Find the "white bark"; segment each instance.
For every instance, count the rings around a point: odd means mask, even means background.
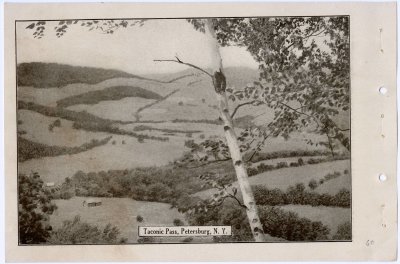
[[[205,23],[210,35],[211,41],[213,41],[213,56],[212,60],[213,82],[219,107],[220,116],[223,122],[225,135],[235,170],[238,182],[242,195],[244,204],[247,208],[246,210],[252,233],[256,242],[264,242],[268,238],[273,238],[268,235],[265,235],[258,214],[257,206],[256,206],[253,193],[249,182],[246,168],[245,168],[236,135],[234,129],[228,106],[228,102],[225,91],[226,85],[225,77],[223,70],[222,59],[220,53],[220,46],[217,40],[213,24],[212,19],[207,19]]]

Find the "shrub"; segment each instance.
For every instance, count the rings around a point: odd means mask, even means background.
[[[120,232],[117,227],[112,227],[111,224],[106,225],[103,230],[95,226],[81,221],[79,216],[75,216],[75,217],[72,221],[70,220],[64,221],[62,227],[53,232],[52,232],[51,236],[48,241],[48,243],[53,244],[117,244],[125,242],[127,239],[119,237]]]
[[[140,223],[144,221],[144,219],[141,215],[137,215],[136,219],[138,223],[139,222]]]
[[[185,104],[181,101],[179,101],[178,104],[179,106],[183,106]]]
[[[304,162],[302,158],[299,158],[298,161],[299,166],[303,166],[304,164]]]
[[[174,219],[173,223],[175,227],[176,226],[182,226],[185,224],[179,219]]]
[[[286,162],[281,162],[277,163],[275,167],[276,169],[285,168],[289,167],[288,163]]]
[[[330,231],[328,227],[324,226],[321,222],[314,222],[306,218],[300,218],[296,213],[290,212],[286,212],[279,208],[265,206],[259,208],[260,217],[265,233],[269,234],[275,237],[280,237],[290,241],[304,241],[327,240]]]
[[[299,164],[296,162],[291,162],[290,165],[290,167],[299,167]]]
[[[255,186],[253,190],[254,195],[255,199],[257,205],[270,205],[272,206],[277,205],[281,205],[285,204],[286,194],[282,191],[279,189],[273,189],[271,190],[266,188],[262,186]]]
[[[351,240],[352,238],[351,227],[351,223],[349,222],[345,222],[345,223],[338,226],[338,229],[336,233],[333,237],[334,240]]]
[[[317,188],[318,186],[318,184],[316,180],[314,179],[310,180],[310,181],[308,185],[310,188],[311,189],[313,190]]]

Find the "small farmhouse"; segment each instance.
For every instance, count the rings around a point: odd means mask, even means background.
[[[101,199],[95,198],[91,198],[89,199],[88,199],[84,201],[84,206],[86,203],[88,207],[90,207],[101,206],[102,202]]]

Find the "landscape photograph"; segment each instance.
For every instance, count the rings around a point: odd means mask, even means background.
[[[352,212],[350,86],[350,22],[348,16],[314,16],[310,17],[255,17],[147,19],[131,18],[105,19],[25,20],[16,22],[16,61],[17,125],[18,181],[18,245],[206,243],[266,242],[272,243],[319,242],[340,242],[352,240]],[[180,229],[222,226],[231,228],[229,234],[142,235],[138,230],[164,227]]]

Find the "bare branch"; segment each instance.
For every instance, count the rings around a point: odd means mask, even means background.
[[[173,62],[189,66],[190,67],[194,68],[206,74],[210,77],[213,78],[213,76],[205,70],[197,66],[190,63],[187,63],[182,61],[177,57],[176,56],[176,60],[170,59],[164,59],[166,60],[158,59],[153,61],[158,62]]]
[[[297,108],[297,109],[290,106],[286,104],[281,102],[277,102],[277,103],[282,105],[286,107],[299,114],[304,115],[313,119],[314,119],[315,123],[317,124],[317,128],[318,128],[320,127],[320,123],[318,122],[317,118],[313,116],[297,110],[303,107]]]
[[[231,115],[232,120],[234,116],[240,107],[247,105],[252,104],[255,102],[259,102],[259,100],[255,100],[247,102],[237,105]]]

